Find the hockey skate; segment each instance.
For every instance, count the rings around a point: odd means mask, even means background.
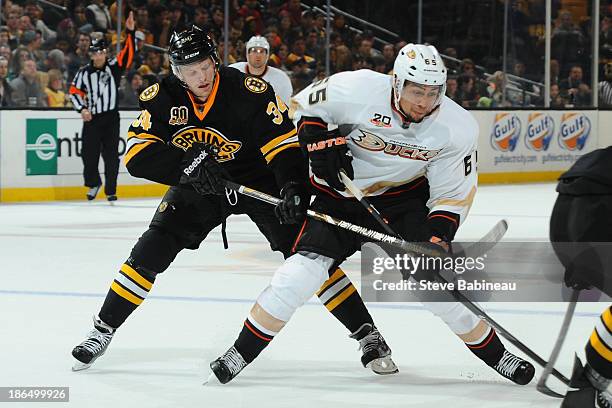
[[[355,332],[348,336],[359,341],[360,346],[359,348],[362,352],[361,361],[364,367],[369,368],[375,373],[381,375],[385,375],[398,373],[399,371],[391,357],[391,350],[386,343],[384,339],[376,327],[369,323],[365,323]]]
[[[238,352],[234,346],[233,346],[220,357],[209,364],[212,371],[211,377],[203,384],[208,383],[212,377],[213,373],[221,384],[226,384],[238,375],[247,364],[242,355]]]
[[[90,187],[86,195],[88,201],[91,201],[95,199],[101,187],[101,185],[97,185],[99,186]]]
[[[78,362],[73,366],[72,371],[78,371],[89,368],[94,363],[96,359],[103,355],[111,341],[116,330],[105,323],[97,316],[93,316],[94,325],[94,329],[88,333],[87,338],[72,350],[72,355]]]
[[[492,368],[504,377],[520,385],[526,385],[531,381],[535,373],[535,368],[531,363],[518,357],[506,350],[504,350],[504,354],[498,363]]]
[[[588,364],[583,367],[580,359],[576,355],[570,386],[575,389],[567,393],[560,408],[612,408],[612,393],[608,390],[612,381],[602,376]]]

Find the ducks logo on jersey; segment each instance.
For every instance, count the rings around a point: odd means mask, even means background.
[[[358,146],[364,149],[375,152],[382,151],[386,154],[392,156],[397,156],[408,159],[428,161],[439,154],[440,150],[436,150],[424,149],[419,146],[401,144],[391,141],[387,142],[380,137],[370,132],[359,129],[361,136],[351,136],[352,141]]]

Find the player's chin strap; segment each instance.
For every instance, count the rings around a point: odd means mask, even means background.
[[[493,319],[477,305],[471,301],[457,289],[448,291],[455,300],[463,305],[473,313],[487,323],[512,344],[544,368],[550,364],[524,344]],[[370,204],[361,191],[345,173],[341,169],[339,176],[346,187],[373,216],[384,229],[392,232],[397,237],[401,237],[390,226],[371,203]],[[548,367],[550,373],[565,384],[569,386],[569,379],[552,367]],[[434,273],[432,277],[442,283],[448,284],[449,282],[438,273]]]

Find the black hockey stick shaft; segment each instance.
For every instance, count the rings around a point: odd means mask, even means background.
[[[318,220],[347,230],[356,233],[372,240],[390,244],[409,252],[414,252],[435,257],[445,256],[446,254],[441,248],[439,249],[432,245],[431,247],[412,242],[408,242],[396,236],[383,233],[342,220],[323,213],[308,209],[306,214],[310,217]],[[254,198],[272,205],[278,205],[282,200],[266,193],[226,180],[223,182],[227,188],[249,197]]]
[[[493,319],[458,290],[448,291],[458,302],[462,304],[478,317],[485,321],[512,344],[544,368],[548,365],[547,361],[542,358],[519,340],[507,330]],[[361,196],[360,202],[372,213],[369,209],[373,205],[363,198],[363,194],[359,189],[346,175],[341,172],[340,176],[348,190],[356,197]],[[551,372],[554,376],[569,386],[569,380],[558,371],[552,368]],[[385,224],[392,232],[394,236],[401,237],[392,228],[381,219],[375,217],[380,224]],[[439,281],[448,284],[449,282],[437,273],[433,276]],[[376,209],[373,210],[377,213],[380,214]]]
[[[558,338],[556,341],[547,364],[544,368],[540,379],[537,384],[537,390],[547,395],[560,398],[563,398],[564,396],[550,389],[546,384],[547,380],[551,373],[559,355],[564,342],[567,335],[576,306],[580,291],[576,289],[574,289],[571,294],[570,302],[568,305],[560,330]]]
[[[349,188],[349,190],[354,196],[368,211],[384,229],[387,233],[394,236],[399,237],[393,230],[390,226],[388,220],[385,219],[380,213],[365,197],[361,190],[357,188],[346,174],[344,170],[340,170],[339,173],[341,179],[346,186],[349,182],[353,188]]]

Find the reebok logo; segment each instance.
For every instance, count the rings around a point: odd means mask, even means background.
[[[206,151],[201,151],[199,155],[195,157],[190,165],[183,170],[184,174],[188,176],[190,176],[193,171],[198,167],[207,156],[208,155]]]

